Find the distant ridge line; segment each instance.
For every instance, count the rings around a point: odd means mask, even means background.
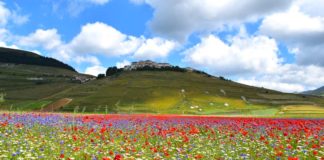
[[[32,52],[22,50],[0,47],[0,62],[5,63],[24,64],[31,65],[35,65],[53,67],[66,69],[71,71],[76,72],[76,70],[72,67],[56,59],[48,57],[45,57]]]

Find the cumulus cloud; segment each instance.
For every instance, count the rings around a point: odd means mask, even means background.
[[[175,43],[177,42],[167,40],[160,38],[154,38],[150,39],[146,39],[140,46],[137,50],[134,55],[135,58],[140,59],[149,59],[153,60],[157,58],[166,58],[172,50],[174,50],[177,44]]]
[[[207,68],[211,72],[215,74],[225,75],[233,75],[255,73],[263,72],[270,73],[275,72],[279,63],[280,63],[281,59],[277,57],[278,48],[275,40],[264,36],[257,36],[245,37],[237,36],[230,38],[228,44],[217,37],[213,35],[209,35],[209,36],[201,38],[201,42],[190,48],[184,52],[185,56],[184,61],[192,65],[200,67]]]
[[[239,3],[235,0],[221,0],[216,2],[213,0],[176,0],[178,1],[170,0],[132,0],[130,1],[136,4],[146,3],[154,8],[154,18],[148,23],[154,33],[164,36],[174,38],[178,40],[184,40],[193,33],[197,32],[214,31],[222,29],[223,27],[235,25],[251,21],[255,21],[266,14],[285,9],[289,6],[292,0],[251,0],[246,0]]]
[[[324,3],[316,0],[312,1],[300,0],[295,3],[288,11],[284,12],[275,13],[265,17],[260,27],[260,33],[273,37],[280,41],[284,42],[288,47],[295,55],[296,61],[297,64],[306,65],[313,65],[324,66],[324,52],[322,52],[324,49],[324,17],[322,9],[318,11],[315,9],[319,7],[324,8]],[[320,3],[312,3],[315,1]]]
[[[220,75],[228,77],[241,77],[237,81],[245,84],[262,87],[288,92],[298,92],[313,89],[323,85],[324,83],[324,68],[319,66],[311,65],[307,66],[303,66],[296,64],[285,64],[281,58],[277,42],[273,39],[266,36],[257,35],[253,36],[249,36],[244,34],[238,34],[238,35],[228,38],[228,42],[226,42],[213,35],[210,35],[202,38],[200,43],[184,51],[185,56],[184,61],[190,65],[205,69],[209,72],[216,75]]]
[[[57,31],[56,29],[51,29],[45,30],[41,29],[37,29],[36,31],[26,36],[23,36],[19,38],[18,43],[20,45],[28,47],[43,47],[44,49],[51,50],[61,45],[62,44],[60,36]]]
[[[270,35],[276,38],[286,41],[290,43],[302,43],[311,44],[315,43],[316,44],[324,42],[324,17],[312,17],[308,15],[303,13],[297,7],[293,7],[290,11],[282,13],[277,13],[266,17],[262,22],[260,29],[261,33]]]
[[[141,39],[131,36],[126,35],[120,32],[114,28],[106,24],[99,22],[87,24],[83,26],[80,33],[73,39],[69,45],[74,52],[79,53],[85,53],[104,54],[110,56],[127,55],[134,51],[141,43]]]
[[[307,90],[311,90],[319,87],[324,84],[324,77],[323,75],[324,71],[324,67],[312,66],[299,66],[295,64],[283,64],[278,67],[275,73],[269,74],[265,74],[255,75],[251,77],[241,77],[238,82],[250,85],[268,88],[277,90],[285,92],[299,92]]]
[[[127,60],[123,60],[122,62],[117,62],[116,65],[117,68],[124,68],[126,66],[131,64],[132,63]]]
[[[166,58],[170,53],[176,46],[176,42],[156,37],[152,38],[146,38],[142,36],[138,37],[133,36],[124,34],[112,27],[104,23],[98,22],[94,23],[90,23],[83,26],[80,33],[72,39],[72,41],[66,44],[58,53],[65,57],[69,57],[69,55],[74,54],[98,54],[105,55],[110,57],[127,56],[131,56],[138,59],[149,59]]]
[[[89,74],[95,76],[97,76],[99,74],[104,74],[106,72],[106,68],[102,66],[98,65],[94,65],[96,66],[92,66],[85,69],[85,74]]]
[[[61,40],[61,36],[56,29],[38,29],[26,36],[15,36],[16,42],[21,46],[26,47],[31,49],[39,47],[50,52],[50,55],[65,62],[76,62],[77,64],[84,63],[90,63],[96,65],[100,64],[99,60],[93,55],[104,55],[109,57],[130,56],[139,59],[151,59],[166,58],[169,54],[176,46],[176,42],[160,38],[155,37],[147,39],[143,36],[137,37],[124,34],[112,27],[104,23],[98,22],[93,23],[89,23],[83,26],[82,27],[80,33],[75,36],[70,42],[66,43]],[[0,40],[6,38],[7,30],[1,28]]]
[[[95,69],[97,70],[101,68],[100,60],[95,55],[103,55],[109,57],[117,57],[126,56],[138,59],[153,59],[166,58],[176,46],[176,42],[157,37],[149,38],[142,36],[136,37],[122,33],[113,27],[101,22],[96,22],[94,23],[88,23],[81,27],[81,31],[69,42],[65,42],[61,40],[61,36],[55,28],[51,29],[39,29],[25,36],[14,36],[16,43],[29,49],[38,49],[40,48],[50,53],[48,55],[53,57],[61,61],[68,63],[74,62],[78,65],[85,63],[91,64],[93,66],[88,68],[88,73],[92,72],[96,74]],[[0,29],[0,38],[0,42],[5,38],[8,30]],[[124,61],[117,65],[122,66],[130,62]]]

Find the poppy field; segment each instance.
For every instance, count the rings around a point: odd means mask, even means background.
[[[146,159],[240,159],[298,159],[303,160],[324,159],[324,119],[282,119],[260,118],[233,118],[198,116],[154,115],[95,115],[39,113],[1,113],[0,118],[0,159],[59,159],[72,160],[87,159],[91,160]]]

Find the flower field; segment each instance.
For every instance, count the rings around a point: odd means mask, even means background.
[[[193,116],[157,115],[88,115],[66,114],[26,113],[1,113],[0,118],[0,159],[64,159],[68,160],[77,159],[102,160],[135,159],[248,159],[302,159],[308,160],[317,159],[324,159],[324,119],[290,119],[244,118],[205,117]]]

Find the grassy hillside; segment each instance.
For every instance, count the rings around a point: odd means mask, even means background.
[[[283,93],[276,91],[239,84],[222,78],[213,77],[205,73],[193,70],[189,71],[179,68],[174,67],[158,69],[150,68],[144,68],[137,70],[118,70],[112,76],[96,80],[92,76],[80,74],[70,69],[55,66],[33,65],[26,64],[4,63],[0,63],[0,109],[4,110],[39,111],[85,112],[100,113],[141,113],[174,114],[198,114],[211,115],[278,116],[290,116],[295,115],[299,116],[312,115],[312,117],[323,117],[324,109],[324,101],[323,97],[318,96],[291,94]],[[40,57],[35,54],[30,54],[29,56]]]
[[[281,112],[282,107],[290,105],[317,106],[323,106],[324,102],[323,98],[317,97],[283,93],[262,88],[258,88],[240,84],[192,72],[152,71],[130,71],[128,72],[122,72],[118,77],[97,80],[75,87],[69,88],[46,99],[53,101],[65,98],[73,99],[71,103],[64,107],[59,109],[61,111],[73,111],[75,110],[89,112],[126,113],[140,113],[147,112],[151,113],[186,114],[211,114],[215,115],[219,114],[234,115],[240,114],[251,115],[275,115]]]
[[[0,99],[2,99],[0,104],[0,108],[3,109],[13,108],[23,110],[38,110],[42,106],[44,106],[53,101],[49,100],[43,100],[48,97],[67,89],[76,86],[81,85],[78,79],[86,79],[91,78],[91,76],[79,74],[79,73],[69,70],[60,68],[40,66],[36,65],[15,64],[9,63],[0,63]]]
[[[74,68],[55,59],[41,56],[32,52],[25,51],[0,47],[0,109],[11,109],[13,108],[21,110],[36,110],[51,103],[51,100],[43,100],[48,97],[67,89],[79,85],[80,83],[92,78],[92,76],[80,74],[75,71]]]

